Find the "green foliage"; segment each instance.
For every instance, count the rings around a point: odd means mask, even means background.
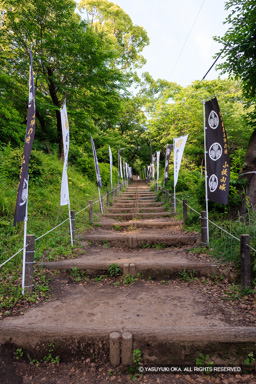
[[[210,357],[209,354],[205,355],[204,356],[201,352],[199,355],[200,356],[196,358],[196,365],[200,367],[205,367],[205,373],[208,374],[211,372],[211,367],[213,367],[214,363],[213,361],[210,361]],[[209,370],[206,369],[209,368]]]
[[[129,370],[130,378],[134,381],[136,381],[136,375],[139,371],[139,369],[141,365],[141,360],[142,354],[141,350],[137,349],[134,349],[133,352],[133,365],[131,366],[129,366]]]
[[[132,285],[136,282],[136,278],[133,276],[129,274],[123,277],[123,283],[127,285]]]
[[[48,355],[44,356],[43,361],[50,363],[52,363],[59,364],[60,362],[60,357],[58,356],[54,356],[54,349],[55,347],[54,342],[52,342],[49,347]]]
[[[115,264],[111,264],[108,270],[108,274],[112,277],[116,277],[120,275],[121,274],[121,270],[119,266]]]
[[[181,272],[179,272],[179,274],[182,280],[185,282],[196,280],[198,279],[195,276],[197,271],[193,270],[189,272],[185,270],[187,269],[185,269]]]

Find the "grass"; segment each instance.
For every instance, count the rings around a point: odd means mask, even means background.
[[[55,261],[65,258],[70,258],[76,249],[76,243],[73,248],[71,245],[68,221],[43,238],[36,239],[68,218],[68,206],[60,206],[60,192],[63,163],[53,155],[47,155],[41,152],[33,150],[30,159],[30,170],[28,212],[28,234],[35,234],[35,261]],[[14,227],[13,222],[16,200],[18,179],[21,165],[22,150],[7,150],[0,152],[0,182],[1,186],[0,193],[0,245],[1,249],[0,260],[1,264],[23,247],[23,222],[19,223]],[[0,297],[1,306],[7,310],[23,300],[21,293],[22,252],[0,269]],[[88,205],[89,200],[98,200],[98,189],[96,183],[89,180],[87,176],[73,166],[69,165],[68,170],[69,192],[71,209],[78,212]],[[75,216],[76,236],[90,227],[88,209]],[[33,294],[29,296],[31,300],[35,300],[35,295],[47,294],[47,282],[41,280],[41,276],[45,276],[35,265],[35,273],[38,284]],[[99,204],[94,204],[94,217],[99,213]],[[102,194],[106,193],[108,186],[102,188]]]

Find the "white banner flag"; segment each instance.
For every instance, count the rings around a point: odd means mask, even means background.
[[[126,178],[128,179],[129,178],[128,169],[128,163],[125,163],[126,171]]]
[[[64,100],[63,106],[60,110],[61,119],[62,131],[63,142],[64,154],[64,163],[62,176],[61,189],[61,196],[60,205],[68,205],[69,203],[69,195],[68,182],[67,169],[68,163],[69,141],[69,127],[67,113],[66,104],[66,100]]]
[[[123,177],[122,164],[121,155],[120,158],[120,175],[123,182]]]
[[[159,151],[155,154],[157,154],[157,184],[159,180],[159,167],[160,155],[160,151]]]
[[[110,166],[110,174],[111,188],[112,190],[112,168],[113,164],[112,153],[110,145],[109,147],[109,152]]]
[[[177,138],[174,138],[174,186],[176,186],[178,180],[178,176],[181,162],[182,159],[185,146],[188,136],[188,135],[185,136]]]

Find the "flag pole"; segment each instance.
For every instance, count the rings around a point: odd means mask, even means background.
[[[68,202],[69,216],[70,228],[71,242],[72,247],[73,245],[73,239],[72,224],[71,215],[70,202]]]
[[[174,213],[176,213],[176,191],[175,178],[174,181]],[[174,162],[175,160],[175,140],[173,137],[173,150]],[[174,174],[175,172],[175,167],[174,169]]]
[[[25,285],[25,278],[26,260],[26,249],[27,243],[26,245],[27,229],[28,211],[28,194],[27,196],[26,207],[24,221],[24,231],[23,248],[23,262],[22,279],[22,295],[24,295]],[[27,184],[27,188],[28,190],[28,186]]]
[[[98,186],[99,199],[100,203],[100,210],[102,214],[103,212],[103,210],[101,198],[100,187]]]
[[[203,100],[203,109],[204,127],[204,152],[205,170],[205,191],[206,209],[206,216],[207,239],[206,241],[208,247],[209,243],[209,229],[208,212],[208,189],[207,182],[208,184],[207,165],[207,157],[206,138],[206,128],[207,130],[206,121],[205,102],[205,100]]]

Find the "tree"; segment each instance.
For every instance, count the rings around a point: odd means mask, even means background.
[[[248,115],[248,125],[255,128],[256,124],[256,110],[255,106],[256,96],[256,4],[254,0],[230,0],[225,3],[225,8],[231,12],[226,19],[225,23],[231,25],[223,37],[217,37],[214,39],[223,45],[221,52],[225,60],[219,67],[222,69],[222,72],[228,72],[229,74],[241,79],[242,83],[243,91],[249,105],[253,106],[253,110]],[[256,197],[255,193],[256,185],[256,170],[256,129],[251,136],[245,158],[245,165],[242,172],[248,180],[247,195],[252,206],[256,209]]]
[[[109,64],[118,56],[118,52],[104,38],[103,33],[96,33],[75,13],[76,5],[73,0],[37,0],[37,2],[16,0],[4,0],[1,14],[0,31],[3,37],[1,48],[3,54],[0,60],[2,70],[5,74],[13,77],[23,84],[27,84],[28,60],[31,43],[33,43],[33,51],[36,93],[37,117],[41,127],[41,136],[46,137],[51,137],[58,145],[60,157],[62,153],[62,136],[60,114],[59,110],[66,97],[72,125],[72,118],[77,122],[73,128],[78,140],[84,140],[83,132],[87,131],[87,137],[103,120],[114,124],[118,115],[120,104],[119,90],[123,88],[124,77],[118,68]],[[55,114],[56,124],[52,123]]]
[[[145,60],[141,54],[144,47],[149,44],[149,39],[146,32],[143,27],[139,26],[133,24],[131,18],[117,5],[107,0],[82,0],[79,4],[81,11],[85,11],[88,20],[96,31],[101,31],[105,33],[105,38],[112,42],[119,51],[119,56],[117,63],[121,65],[121,68],[130,70],[132,66],[136,67],[140,67],[145,64]]]

